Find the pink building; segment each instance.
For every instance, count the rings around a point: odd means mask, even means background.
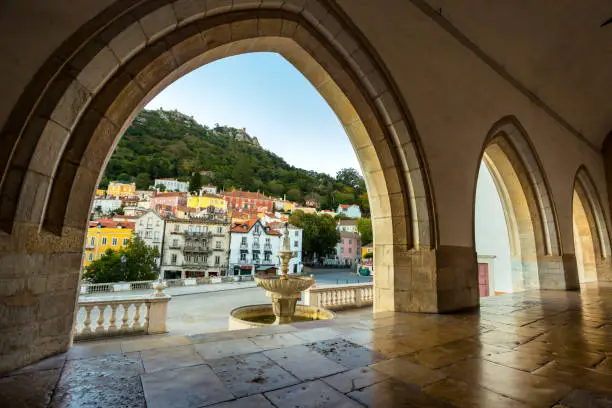
[[[340,242],[336,246],[336,254],[340,263],[347,265],[353,265],[361,261],[361,245],[359,233],[342,231],[340,233]]]
[[[164,208],[171,207],[175,210],[180,206],[186,206],[187,202],[186,195],[185,193],[173,192],[167,193],[160,193],[154,194],[150,201],[150,208],[154,210],[158,208],[158,206]]]

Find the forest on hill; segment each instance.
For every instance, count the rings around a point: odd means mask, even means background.
[[[244,130],[218,125],[212,128],[199,124],[191,117],[176,111],[161,110],[142,110],[122,137],[108,163],[100,187],[105,188],[110,181],[136,182],[138,189],[147,189],[155,178],[175,178],[186,181],[196,172],[206,172],[201,178],[202,184],[213,184],[225,190],[236,189],[261,192],[278,197],[286,195],[289,200],[303,202],[307,199],[314,199],[320,203],[322,209],[336,209],[338,204],[359,204],[363,211],[370,212],[364,180],[356,169],[342,169],[334,178],[326,174],[293,167],[277,155],[260,147],[256,138],[244,137]]]

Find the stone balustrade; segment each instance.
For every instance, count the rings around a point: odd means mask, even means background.
[[[373,304],[374,291],[372,282],[358,284],[319,286],[312,287],[303,292],[303,304],[305,305],[318,307],[333,310],[364,307]]]
[[[155,293],[150,295],[132,296],[117,296],[110,298],[93,298],[79,299],[77,317],[74,328],[74,341],[78,341],[106,337],[119,336],[131,334],[157,334],[167,332],[167,305],[172,297],[162,292],[165,287],[155,287]]]
[[[116,282],[112,283],[81,283],[80,292],[81,295],[100,293],[123,292],[127,291],[152,289],[152,285],[157,281],[151,281]],[[185,279],[166,279],[167,287],[175,287],[192,286],[208,284],[236,282],[237,281],[253,281],[253,275],[246,275],[234,276],[232,276],[187,278]]]

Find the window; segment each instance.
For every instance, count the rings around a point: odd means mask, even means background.
[[[221,249],[221,241],[216,241],[216,247],[217,249]]]
[[[152,236],[152,231],[148,230],[145,233],[145,238],[150,239]]]
[[[268,236],[266,239],[266,242],[265,242],[268,246],[271,242],[271,240]]]
[[[202,258],[202,263],[207,263],[207,255],[203,255]]]
[[[93,253],[90,252],[88,256],[88,260],[91,261],[93,260]]]
[[[220,258],[219,256],[215,256],[215,265],[219,265],[220,263]]]
[[[90,246],[91,246],[93,247],[95,243],[95,239],[96,238],[92,237],[90,239]]]
[[[112,240],[112,246],[117,246],[118,242],[118,239],[115,237],[113,237]]]
[[[299,232],[296,230],[294,234],[296,238],[297,237],[299,236]]]
[[[349,245],[352,244],[352,240],[350,238],[348,241]]]
[[[242,261],[246,261],[246,254],[247,253],[243,252],[240,255],[240,260]]]
[[[177,239],[173,239],[172,243],[172,247],[178,247],[178,241]]]
[[[243,236],[242,238],[241,245],[246,245],[247,243],[247,237]]]
[[[174,264],[172,265],[176,264],[177,260],[177,256],[176,254],[172,254],[171,257],[171,264]]]
[[[176,224],[174,226],[174,232],[180,232],[180,225]]]
[[[106,245],[107,243],[107,239],[108,238],[104,237],[102,239],[102,245]]]
[[[186,255],[185,259],[187,263],[188,262],[191,262],[191,257],[190,255]]]
[[[122,242],[122,246],[126,246],[128,242],[128,238],[123,238]]]
[[[157,230],[154,234],[154,239],[155,241],[159,241],[160,232],[158,231]]]
[[[194,263],[198,263],[198,255],[195,255],[194,258]]]
[[[341,247],[341,253],[344,253],[344,247]]]
[[[298,240],[294,241],[294,247],[297,248],[298,246],[298,241],[296,241]]]
[[[159,220],[157,220],[156,223],[156,227],[159,227],[161,225],[161,221]]]
[[[220,226],[218,227],[217,228],[217,233],[221,233],[223,232],[223,228]]]
[[[264,257],[264,261],[269,262],[271,260],[270,257],[271,256],[270,252],[265,252]]]
[[[202,229],[203,232],[208,232],[208,226],[203,226]]]
[[[350,246],[348,249],[349,254],[350,253],[352,253],[352,249]]]

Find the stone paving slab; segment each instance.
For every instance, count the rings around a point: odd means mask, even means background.
[[[221,408],[348,407],[539,407],[554,408],[612,407],[612,323],[612,286],[587,286],[580,292],[526,292],[504,295],[484,300],[480,311],[443,315],[392,313],[371,314],[364,310],[326,322],[302,323],[248,330],[187,336],[160,335],[80,343],[66,353],[0,377],[0,407],[214,407]]]

